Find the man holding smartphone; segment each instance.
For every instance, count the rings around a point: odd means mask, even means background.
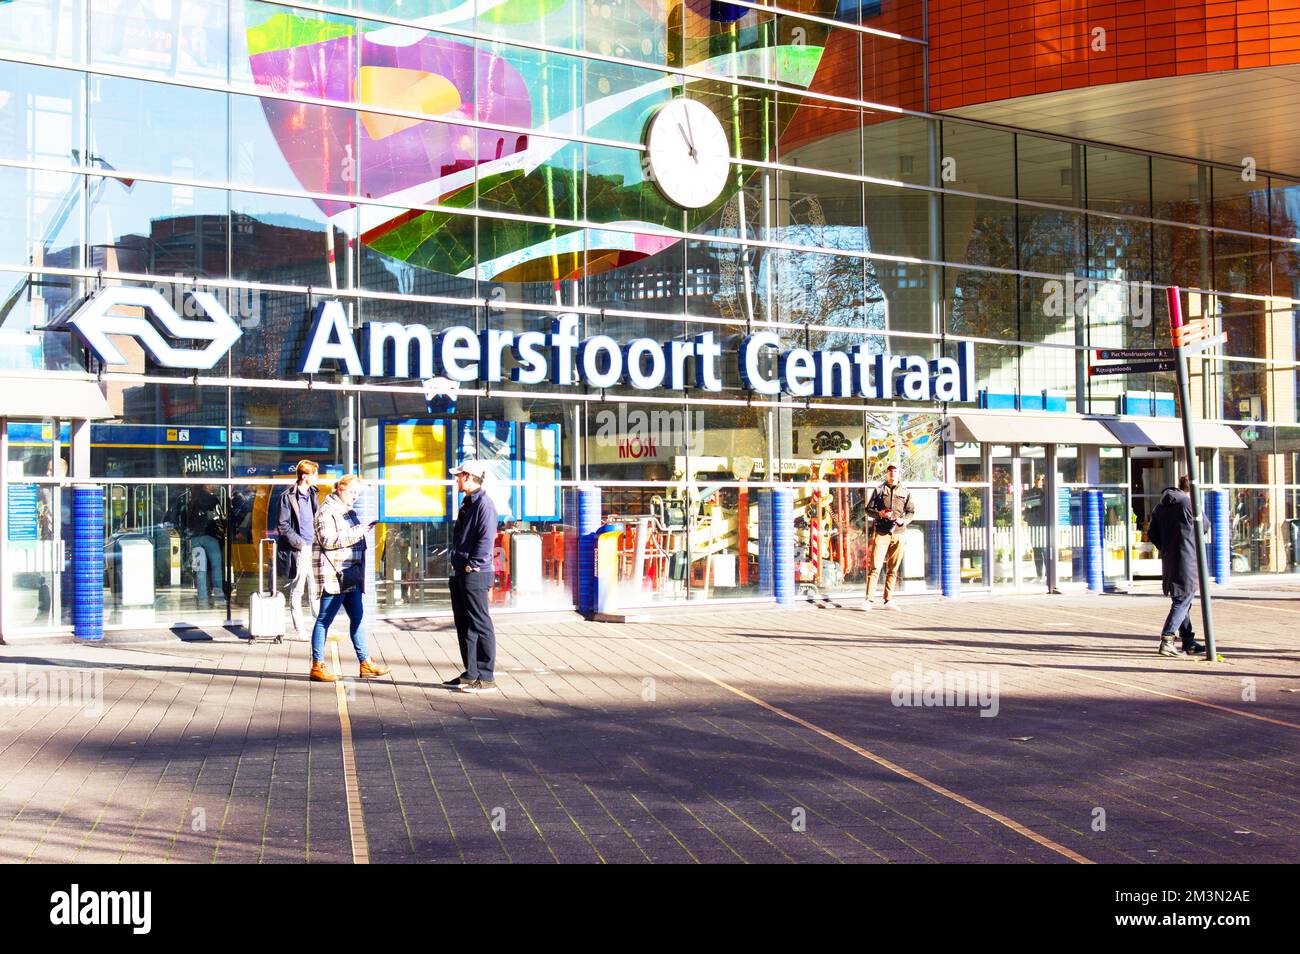
[[[466,692],[486,692],[495,690],[494,671],[496,652],[495,633],[488,608],[488,596],[494,581],[494,553],[498,522],[496,506],[483,488],[488,476],[488,465],[484,462],[470,459],[451,471],[463,496],[454,526],[449,571],[449,586],[460,651],[464,669],[460,676],[444,684],[448,688]]]
[[[911,493],[898,481],[898,467],[892,464],[887,467],[885,481],[870,494],[866,509],[872,533],[868,551],[868,568],[863,611],[873,610],[873,592],[877,576],[883,564],[884,572],[884,609],[893,610],[898,609],[892,600],[902,556],[903,529],[912,521],[915,511]]]

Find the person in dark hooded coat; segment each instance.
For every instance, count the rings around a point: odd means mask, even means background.
[[[1178,488],[1165,488],[1159,503],[1152,513],[1148,529],[1148,538],[1159,550],[1162,566],[1162,586],[1164,594],[1171,598],[1171,606],[1162,630],[1159,654],[1165,656],[1191,655],[1205,651],[1205,647],[1196,642],[1190,614],[1191,605],[1198,589],[1197,541],[1194,533],[1189,478],[1182,476]],[[1181,653],[1174,645],[1175,632],[1181,637]]]

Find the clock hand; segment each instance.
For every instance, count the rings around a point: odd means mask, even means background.
[[[688,136],[686,129],[683,128],[680,122],[677,124],[685,142],[688,145],[689,155],[692,159],[696,159],[696,150],[693,144],[692,138]]]

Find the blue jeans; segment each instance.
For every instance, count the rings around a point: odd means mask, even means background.
[[[359,662],[364,662],[369,656],[363,626],[363,615],[364,609],[363,592],[357,588],[342,594],[322,593],[319,612],[312,634],[312,662],[322,662],[324,658],[324,650],[327,631],[340,608],[344,609],[350,622],[349,634],[353,643]]]
[[[1162,630],[1162,636],[1172,636],[1176,631],[1181,638],[1183,647],[1190,646],[1194,641],[1194,632],[1190,615],[1190,611],[1195,595],[1190,592],[1181,597],[1171,597],[1171,607]]]
[[[212,590],[220,590],[222,579],[222,554],[221,547],[217,539],[211,535],[204,534],[191,537],[191,552],[198,547],[205,555],[205,567],[195,571],[196,596],[199,604],[207,604],[210,600],[210,582]]]

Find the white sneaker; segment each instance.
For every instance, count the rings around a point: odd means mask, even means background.
[[[882,605],[882,609],[890,611],[898,611],[898,606],[894,602],[890,601],[885,601]]]
[[[874,606],[873,601],[868,599],[869,600],[863,600],[861,607],[863,612],[872,611]]]

